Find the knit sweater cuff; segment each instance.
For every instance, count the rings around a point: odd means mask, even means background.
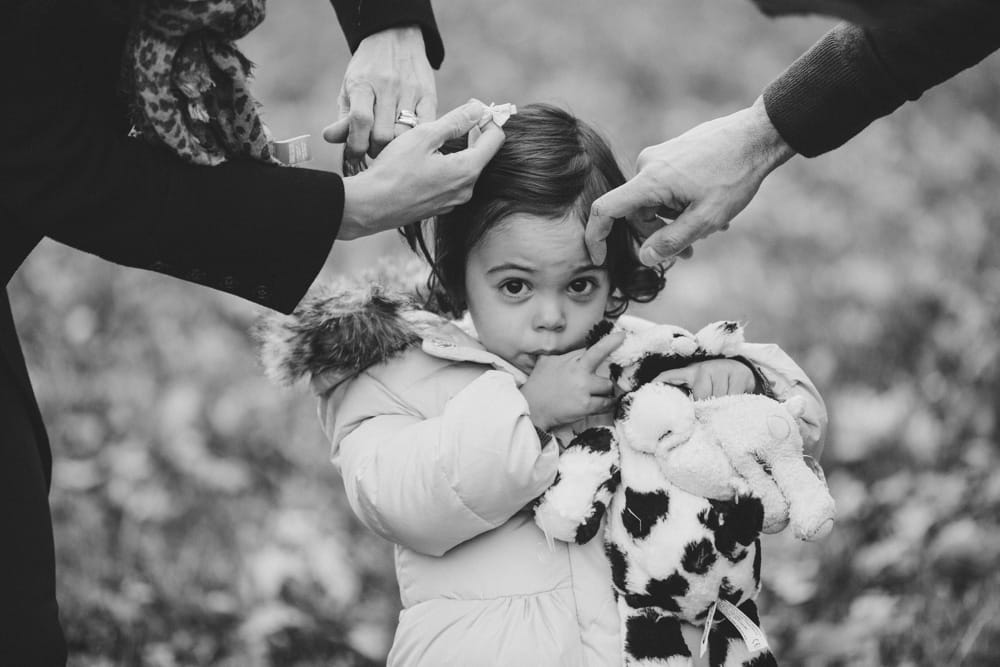
[[[770,120],[786,142],[797,152],[807,157],[814,157],[839,147],[857,134],[873,121],[894,111],[907,100],[906,93],[886,75],[863,29],[846,23],[836,26],[765,89],[763,95],[765,107]]]

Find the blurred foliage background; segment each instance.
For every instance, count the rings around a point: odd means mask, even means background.
[[[823,462],[841,514],[833,536],[814,546],[780,535],[766,541],[762,621],[781,660],[790,665],[993,665],[1000,655],[1000,193],[1000,57],[994,56],[876,124],[844,148],[820,159],[796,159],[772,175],[732,230],[698,244],[694,259],[675,266],[663,297],[637,312],[692,328],[719,318],[745,318],[751,339],[779,342],[807,369],[828,400],[832,425]],[[383,662],[399,607],[389,545],[363,530],[348,510],[307,390],[281,391],[262,378],[248,331],[259,310],[251,304],[149,273],[121,268],[47,242],[37,249],[10,284],[13,306],[56,456],[52,494],[62,611],[75,665],[369,665]],[[596,0],[513,2],[464,1],[436,3],[448,54],[437,81],[442,111],[475,96],[488,101],[548,101],[563,105],[605,131],[628,169],[640,149],[749,104],[769,81],[833,24],[823,19],[767,20],[744,0],[634,0],[610,5]],[[317,136],[336,116],[336,97],[348,54],[331,8],[322,0],[270,3],[268,19],[243,45],[258,66],[256,89],[277,137],[311,132],[315,168],[335,169],[340,155]],[[404,252],[395,234],[339,245],[327,273],[358,270],[379,255]]]

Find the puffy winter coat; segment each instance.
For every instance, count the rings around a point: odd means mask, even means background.
[[[388,666],[542,665],[547,667],[620,666],[619,617],[611,586],[611,574],[600,539],[581,545],[557,542],[551,547],[525,507],[551,484],[556,473],[560,440],[564,445],[573,434],[568,430],[543,445],[531,422],[528,406],[518,388],[526,379],[523,373],[482,347],[471,332],[444,321],[421,327],[419,344],[346,379],[343,368],[313,375],[313,385],[320,397],[320,418],[332,444],[332,462],[341,472],[351,508],[370,529],[395,544],[395,564],[403,608],[388,662]],[[805,374],[775,345],[747,345],[746,356],[764,372],[780,399],[799,392],[809,405],[802,429],[809,449],[817,449],[827,420],[822,401]],[[349,348],[351,340],[337,341]],[[699,637],[687,637],[696,646]]]

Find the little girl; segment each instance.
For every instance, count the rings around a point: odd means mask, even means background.
[[[650,301],[663,287],[662,272],[640,265],[627,225],[619,223],[609,239],[606,265],[593,266],[584,244],[584,223],[593,200],[625,181],[606,143],[590,127],[558,108],[531,104],[509,119],[504,146],[481,174],[470,201],[435,221],[430,252],[419,227],[408,235],[432,260],[431,292],[437,309],[465,319],[452,321],[417,309],[377,287],[359,299],[342,293],[301,307],[296,325],[284,328],[289,337],[312,336],[281,361],[286,378],[310,372],[320,399],[320,414],[353,511],[369,528],[395,544],[395,564],[403,608],[387,664],[401,666],[564,665],[568,667],[621,665],[619,617],[601,539],[580,546],[558,542],[552,550],[526,507],[553,482],[561,449],[579,428],[604,418],[614,404],[612,383],[596,370],[622,338],[611,335],[584,351],[586,334],[604,317],[618,317],[630,301]],[[810,449],[818,449],[826,416],[820,397],[802,371],[775,346],[755,346],[761,353],[748,364],[726,358],[702,362],[687,373],[695,398],[754,391],[756,370],[780,398],[802,393],[810,406],[801,428]]]

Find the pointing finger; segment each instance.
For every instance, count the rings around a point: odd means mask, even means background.
[[[625,333],[619,331],[610,334],[601,339],[583,353],[579,359],[581,363],[587,371],[593,373],[610,354],[622,344],[625,338]]]
[[[598,198],[592,206],[585,230],[585,238],[588,250],[592,260],[598,266],[604,263],[606,256],[606,239],[611,232],[615,218],[626,217],[637,209],[653,205],[645,188],[638,176]]]
[[[686,210],[677,220],[654,233],[642,245],[639,255],[640,261],[647,266],[654,266],[672,257],[689,247],[692,243],[714,231],[713,221],[708,217],[692,207]]]
[[[589,391],[592,396],[609,396],[613,395],[615,386],[609,379],[597,376],[591,376],[589,384]]]

